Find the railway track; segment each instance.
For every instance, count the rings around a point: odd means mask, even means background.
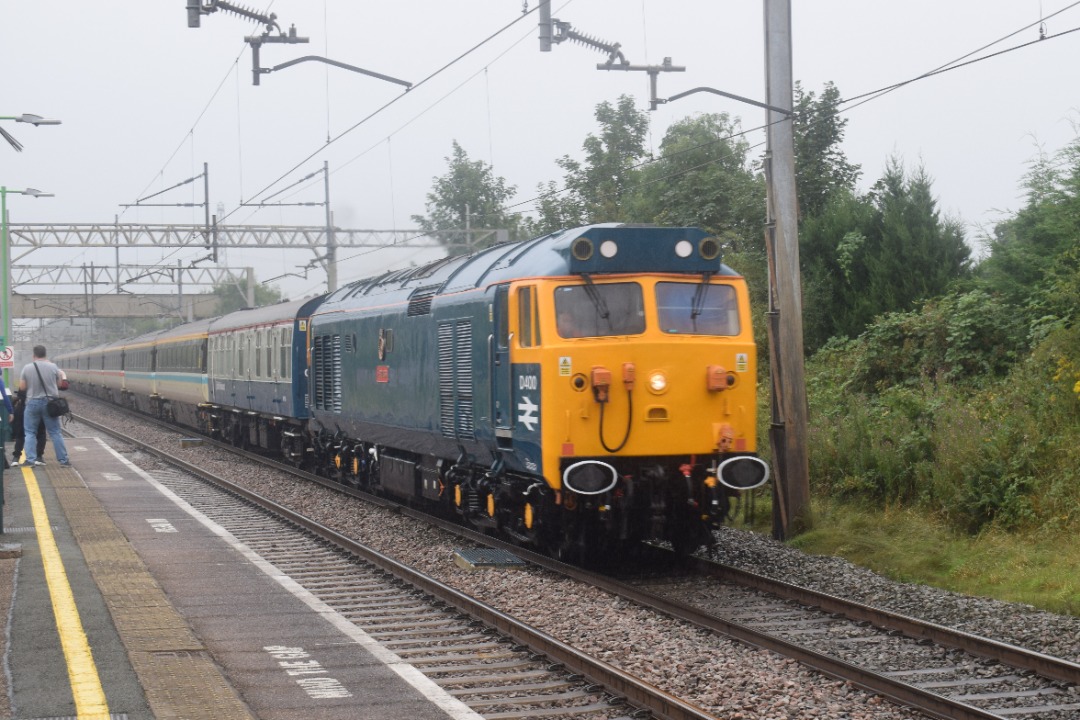
[[[121,438],[175,468],[155,471],[156,479],[333,609],[350,620],[382,648],[415,668],[488,720],[523,720],[531,718],[610,720],[653,718],[668,720],[708,720],[712,716],[612,666],[584,654],[554,638],[335,531],[159,449],[125,436]],[[76,420],[107,434],[110,429],[80,416]]]
[[[478,543],[509,549],[532,563],[596,586],[641,605],[754,646],[766,648],[795,659],[827,675],[843,679],[932,716],[957,720],[1005,718],[1056,720],[1080,716],[1080,665],[819,593],[697,558],[682,565],[683,574],[661,578],[617,579],[588,572],[504,544],[455,525],[417,514],[421,518]],[[615,683],[605,690],[609,697],[632,697]],[[663,711],[651,710],[655,717],[669,717]],[[542,717],[538,715],[505,715],[509,717]],[[496,622],[489,626],[507,634]],[[342,486],[322,481],[340,491]]]
[[[673,611],[687,606],[721,621],[719,628],[799,660],[825,672],[838,675],[901,702],[945,718],[1010,718],[1066,720],[1080,716],[1080,664],[797,586],[697,557],[679,563],[688,576],[623,581],[644,594],[672,603]]]

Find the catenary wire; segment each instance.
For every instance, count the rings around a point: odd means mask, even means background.
[[[912,79],[881,88],[880,89],[842,100],[841,103],[849,103],[863,98],[863,103],[859,103],[842,111],[845,112],[872,99],[874,99],[905,85],[909,84],[918,80],[924,79],[948,70],[949,69],[954,69],[975,63],[987,59],[1010,52],[1014,50],[1020,49],[1029,45],[1034,44],[1040,41],[1034,41],[995,53],[960,64],[958,61],[971,56],[973,54],[1002,41],[1024,30],[1029,28],[1038,23],[1033,23],[1035,24],[1028,25],[1015,32],[1005,36],[1004,37],[967,54],[949,64],[942,66],[922,75]],[[457,58],[453,61],[426,78],[421,84],[429,80],[447,68],[451,65],[464,57],[491,39],[489,38]],[[339,139],[345,135],[359,127],[374,115],[374,113],[352,126],[348,129],[331,140],[327,145]],[[534,202],[541,198],[550,196],[554,193],[548,193],[529,200],[524,201],[508,206],[508,209],[532,202]],[[1078,2],[1070,5],[1054,13],[1047,17],[1052,17],[1071,8],[1080,3]],[[1046,37],[1047,40],[1065,35],[1075,31],[1075,29]],[[267,189],[274,184],[278,182],[288,174],[287,173],[277,180],[276,180],[259,193],[256,193],[256,196]],[[316,155],[317,153],[322,151],[326,147],[325,145],[310,155],[305,161]],[[766,126],[762,126],[745,131],[739,134],[744,134],[761,129]],[[644,165],[657,160],[651,159],[639,164],[640,165]],[[508,24],[504,30],[507,29],[517,22],[515,19],[515,23]],[[697,168],[690,168],[681,172],[688,172]],[[718,142],[725,139],[721,138],[711,142]],[[720,157],[712,162],[720,161]],[[566,187],[563,190],[558,192],[566,192]],[[296,169],[295,167],[288,172],[291,172]],[[694,148],[690,148],[684,151],[689,151]],[[385,107],[393,103],[388,103]],[[366,252],[361,254],[367,254]],[[382,108],[375,113],[380,111]]]
[[[532,34],[532,30],[498,55],[481,70],[477,71],[401,125],[386,137],[385,141],[389,142],[390,137],[402,131],[470,82],[494,62],[500,59]],[[251,197],[257,197],[279,182],[306,162],[322,152],[330,143],[335,142],[373,118],[404,97],[404,93],[386,103],[322,146],[309,154],[306,158]],[[464,52],[429,75],[410,89],[412,91],[431,80],[492,40],[508,30],[525,17],[538,9],[527,11],[513,21]],[[382,145],[385,140],[380,140],[343,163],[339,164],[331,171],[331,175],[341,171]],[[246,204],[242,201],[239,207],[225,215],[223,219],[231,216]],[[568,0],[558,10],[564,9],[574,1]],[[253,217],[261,209],[255,209],[246,219]],[[304,190],[300,188],[294,195]]]
[[[254,200],[315,156],[400,100],[404,94],[391,100],[342,132],[331,138],[328,130],[328,141],[261,190],[253,194],[249,200]],[[439,68],[411,87],[413,91],[429,82],[514,26],[527,16],[539,9],[535,8],[519,16]],[[216,88],[183,140],[171,154],[164,167],[168,166],[175,157],[210,107],[228,78],[228,73]],[[162,265],[185,247],[179,247],[168,253],[158,261],[157,265]],[[224,215],[220,220],[225,220],[246,205],[242,199],[238,206]],[[229,71],[231,73],[247,49],[242,48]],[[562,7],[569,5],[572,0],[568,0]],[[153,185],[152,180],[146,187]],[[146,192],[144,188],[140,195]],[[194,237],[194,231],[190,237]]]
[[[875,100],[896,89],[939,74],[971,65],[1019,50],[1044,41],[1059,38],[1080,31],[1080,27],[1074,28],[1051,35],[1042,36],[1038,39],[983,56],[962,62],[973,54],[996,44],[1038,24],[1034,23],[970,52],[951,62],[916,77],[838,101],[840,105],[861,99],[863,101],[838,111],[843,114],[870,101]],[[537,202],[570,191],[569,187],[564,186],[558,190],[538,195],[526,200],[504,206],[506,210]],[[769,124],[764,124],[738,133],[684,149],[678,152],[690,152],[718,142],[723,142],[738,136],[765,129]],[[647,158],[629,169],[635,169],[672,156],[665,155],[660,158]],[[1052,17],[1080,4],[1079,0],[1048,17]],[[711,162],[718,162],[725,158],[717,158]],[[525,211],[511,211],[519,215]],[[691,168],[682,172],[687,172],[697,168]]]
[[[407,93],[403,93],[387,102],[329,140],[286,171],[282,175],[254,194],[249,200],[258,197],[308,161],[330,146],[343,138],[401,100]],[[526,17],[536,11],[535,7],[527,13],[519,16],[439,68],[412,86],[407,92],[411,92],[425,85],[446,71],[520,22]]]
[[[377,142],[340,164],[331,170],[331,175],[338,173],[364,157],[401,132],[473,81],[482,73],[486,75],[489,67],[500,60],[512,50],[532,36],[532,29],[488,62],[482,68],[465,78],[457,85],[435,100],[400,125],[383,139]],[[562,10],[573,1],[569,0],[566,4],[559,7],[558,11]],[[304,188],[300,188],[289,197],[302,192]],[[281,178],[279,178],[276,182],[280,182]]]
[[[1019,46],[983,57],[967,63],[961,62],[972,56],[1036,26],[1049,19],[1080,5],[1079,0],[1045,17],[1039,19],[1040,21],[1026,25],[1010,33],[965,54],[949,62],[912,79],[881,88],[846,99],[841,102],[851,102],[872,96],[879,97],[903,86],[922,79],[934,76],[943,72],[986,59],[1048,39],[1073,32],[1069,31],[1052,36],[1041,35],[1039,40],[1023,44]]]

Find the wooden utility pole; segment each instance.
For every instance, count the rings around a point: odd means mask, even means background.
[[[766,171],[768,198],[767,238],[770,284],[769,335],[773,403],[770,439],[774,460],[774,536],[781,540],[809,526],[809,474],[807,448],[807,404],[803,351],[802,303],[797,222],[798,218],[794,160],[793,85],[790,0],[764,0],[766,79],[768,125]]]

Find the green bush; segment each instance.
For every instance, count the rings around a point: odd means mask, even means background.
[[[1080,329],[1053,329],[1028,357],[1004,373],[1004,345],[964,342],[988,317],[1007,319],[1001,308],[983,306],[977,292],[935,305],[933,311],[886,317],[856,341],[830,343],[808,364],[808,386],[811,415],[809,445],[811,475],[815,491],[839,499],[918,508],[933,513],[955,529],[975,534],[993,526],[1006,530],[1069,526],[1080,520],[1080,448],[1074,439],[1080,434]],[[939,315],[942,307],[958,308],[962,317],[935,325],[926,318]],[[890,353],[881,338],[903,336],[909,343]],[[1015,329],[1009,328],[1006,337],[1017,343]],[[995,368],[1000,375],[974,370]]]
[[[870,391],[896,385],[914,386],[925,380],[950,382],[1003,375],[1015,362],[1026,341],[1027,331],[1015,309],[1002,303],[983,291],[976,291],[951,295],[924,303],[919,310],[903,313],[891,313],[881,317],[859,337],[863,350],[855,367],[851,383],[863,390]]]

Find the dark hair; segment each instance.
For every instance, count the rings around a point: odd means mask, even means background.
[[[42,358],[46,357],[47,353],[45,346],[41,345],[36,345],[33,349],[33,353],[34,357],[38,358]]]

